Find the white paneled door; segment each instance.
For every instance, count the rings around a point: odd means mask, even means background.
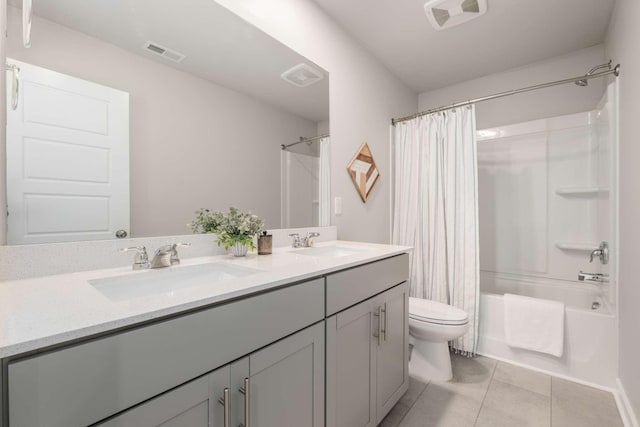
[[[20,244],[105,239],[115,238],[119,230],[129,231],[129,94],[125,92],[28,64],[8,59],[8,63],[19,66],[17,109],[13,109],[11,101],[15,83],[11,72],[7,72],[7,160],[8,244]]]

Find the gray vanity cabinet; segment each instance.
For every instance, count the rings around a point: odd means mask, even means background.
[[[324,343],[325,339],[324,324],[321,322],[250,355],[249,401],[250,421],[243,424],[252,427],[283,427],[287,426],[304,427],[324,427],[325,412],[324,361],[325,348]]]
[[[408,309],[409,287],[407,282],[388,291],[374,299],[374,305],[378,306],[380,311],[379,320],[384,333],[380,335],[379,345],[375,348],[376,356],[376,406],[377,424],[381,421],[408,389],[408,370],[409,348],[408,321]]]
[[[408,388],[408,284],[405,282],[337,314],[327,319],[327,427],[373,427],[378,425]]]
[[[224,398],[229,392],[229,367],[223,367],[212,373],[172,390],[121,414],[101,424],[102,427],[138,427],[142,426],[185,427],[225,427]]]
[[[324,327],[322,323],[318,323],[222,368],[163,394],[104,422],[101,427],[226,427],[230,426],[271,427],[293,426],[300,427],[324,427]]]
[[[327,331],[327,427],[374,427],[376,423],[375,391],[376,369],[376,351],[377,341],[376,334],[377,322],[374,317],[375,309],[373,300],[368,300],[326,319]]]

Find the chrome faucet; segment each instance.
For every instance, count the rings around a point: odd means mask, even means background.
[[[300,238],[299,233],[293,233],[288,235],[293,238],[292,245],[293,248],[312,247],[314,243],[316,237],[320,236],[320,233],[316,232],[309,232],[306,237]]]
[[[596,273],[588,273],[581,271],[580,271],[578,276],[578,280],[581,281],[590,281],[594,282],[605,283],[609,282],[609,276],[608,274]]]
[[[607,242],[602,241],[598,249],[593,250],[590,254],[590,263],[592,263],[595,257],[599,258],[601,263],[606,265],[609,261],[609,250]]]
[[[155,253],[153,258],[150,263],[150,268],[161,268],[170,266],[180,264],[180,261],[177,249],[178,246],[185,247],[191,246],[187,243],[172,243],[174,244],[164,245],[157,249]]]
[[[133,270],[137,270],[153,268],[161,268],[170,266],[180,264],[179,255],[177,251],[177,247],[187,247],[191,245],[188,243],[174,243],[169,245],[164,245],[157,249],[151,262],[149,262],[148,254],[145,246],[132,247],[120,249],[120,252],[136,251],[136,255],[132,266]]]

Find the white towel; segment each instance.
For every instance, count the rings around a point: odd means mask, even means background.
[[[510,346],[546,353],[559,357],[563,355],[564,339],[564,317],[565,305],[561,302],[510,294],[504,294],[504,315],[506,343]]]

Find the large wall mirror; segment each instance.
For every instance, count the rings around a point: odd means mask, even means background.
[[[227,210],[231,205],[261,216],[269,228],[329,225],[329,72],[281,44],[212,0],[159,1],[155,0],[35,0],[30,48],[23,47],[20,1],[8,1],[7,76],[7,156],[8,244],[22,244],[153,236],[190,233],[187,225],[197,209]]]

